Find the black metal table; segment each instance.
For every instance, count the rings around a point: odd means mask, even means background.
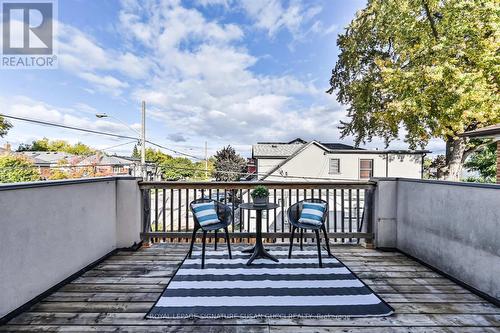
[[[250,259],[248,260],[247,265],[250,265],[255,259],[262,258],[269,259],[278,262],[278,259],[273,256],[267,252],[263,245],[262,236],[262,211],[265,210],[275,209],[279,207],[279,205],[274,203],[269,203],[265,205],[255,205],[252,203],[243,203],[238,206],[242,209],[252,210],[256,210],[256,243],[254,247],[250,249],[244,250],[241,252],[249,253],[253,253]]]

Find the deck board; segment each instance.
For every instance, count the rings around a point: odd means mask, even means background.
[[[390,317],[319,319],[234,319],[208,320],[149,320],[143,318],[159,296],[182,261],[187,251],[187,244],[163,244],[133,252],[120,251],[70,283],[64,286],[10,321],[7,325],[0,327],[1,332],[224,332],[297,332],[312,331],[320,333],[329,332],[500,332],[500,309],[444,277],[398,252],[385,252],[354,246],[332,245],[333,253],[397,311]]]

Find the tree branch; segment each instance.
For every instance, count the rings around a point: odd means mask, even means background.
[[[435,23],[429,8],[428,4],[426,0],[422,0],[422,3],[428,20],[430,24],[431,29],[434,37],[436,40],[439,40],[439,38],[437,30],[435,26]]]
[[[465,150],[465,151],[462,158],[462,163],[464,163],[469,156],[473,153],[480,150],[484,149],[487,146],[493,142],[489,140],[487,141],[482,143],[476,146]]]

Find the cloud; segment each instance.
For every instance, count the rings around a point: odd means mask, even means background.
[[[181,133],[172,133],[167,136],[168,139],[175,142],[186,142],[187,140],[183,134]]]
[[[123,77],[131,79],[144,79],[148,74],[154,64],[151,60],[146,57],[140,57],[128,51],[122,52],[112,49],[103,47],[89,35],[68,24],[58,22],[58,37],[59,63],[61,68],[73,74],[91,84],[92,87],[104,93],[110,93],[114,96],[120,95],[129,85],[121,79]],[[85,88],[88,90],[93,91],[93,89]]]
[[[273,37],[281,30],[285,29],[289,31],[295,39],[302,37],[304,27],[309,23],[311,19],[317,16],[323,9],[319,6],[306,5],[308,2],[296,1],[292,1],[286,6],[284,2],[279,0],[243,0],[241,3],[242,7],[248,16],[255,21],[256,27],[266,30],[269,36]]]
[[[99,76],[95,74],[87,72],[77,73],[79,77],[91,83],[98,89],[104,92],[110,93],[114,96],[119,96],[124,88],[127,88],[129,85],[125,82],[123,82],[114,77],[109,75]]]
[[[343,109],[312,82],[303,80],[291,75],[264,75],[255,73],[252,68],[259,60],[240,44],[243,34],[239,28],[205,18],[197,9],[186,9],[178,3],[140,3],[123,1],[123,8],[119,16],[122,26],[139,27],[132,38],[143,46],[152,58],[169,60],[158,63],[146,85],[132,87],[132,96],[136,102],[145,99],[148,105],[148,115],[157,121],[165,123],[168,128],[181,129],[185,132],[217,142],[244,145],[262,139],[281,139],[293,136],[326,137],[335,135],[338,122],[334,113],[345,114]],[[278,12],[275,22],[271,17],[262,23],[269,22],[269,29],[298,29],[302,22],[316,16],[320,9],[316,7],[305,8],[300,2],[294,2],[284,9],[278,2],[273,2],[269,8]],[[256,16],[267,8],[264,1],[255,4],[248,2],[249,9]],[[302,105],[301,96],[306,96],[324,106]],[[329,108],[333,114],[323,114],[316,118],[322,108]],[[174,138],[176,131],[168,137]],[[299,13],[302,8],[306,13]]]
[[[116,134],[130,135],[129,131],[124,125],[105,119],[95,119],[94,115],[88,112],[93,108],[83,103],[79,103],[73,108],[65,108],[56,106],[24,96],[13,96],[8,98],[0,97],[0,109],[4,114],[30,119],[37,120],[79,128],[99,131]],[[9,137],[16,136],[15,131],[19,125],[23,126],[29,123],[19,120],[13,120],[15,124],[14,128],[8,133]],[[49,127],[50,134],[62,131],[73,133],[73,134],[86,135],[81,132],[76,132],[73,130],[60,130],[55,127]],[[47,128],[39,125],[35,125],[41,130],[45,129],[44,133],[47,133]],[[102,139],[106,137],[99,136],[98,138]],[[97,134],[90,134],[95,137]],[[32,132],[28,134],[32,137]],[[41,136],[47,136],[46,134]]]

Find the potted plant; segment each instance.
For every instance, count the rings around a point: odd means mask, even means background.
[[[252,190],[251,195],[253,199],[254,205],[261,205],[263,206],[268,204],[269,198],[269,190],[264,186],[260,185],[255,187],[253,191]]]

